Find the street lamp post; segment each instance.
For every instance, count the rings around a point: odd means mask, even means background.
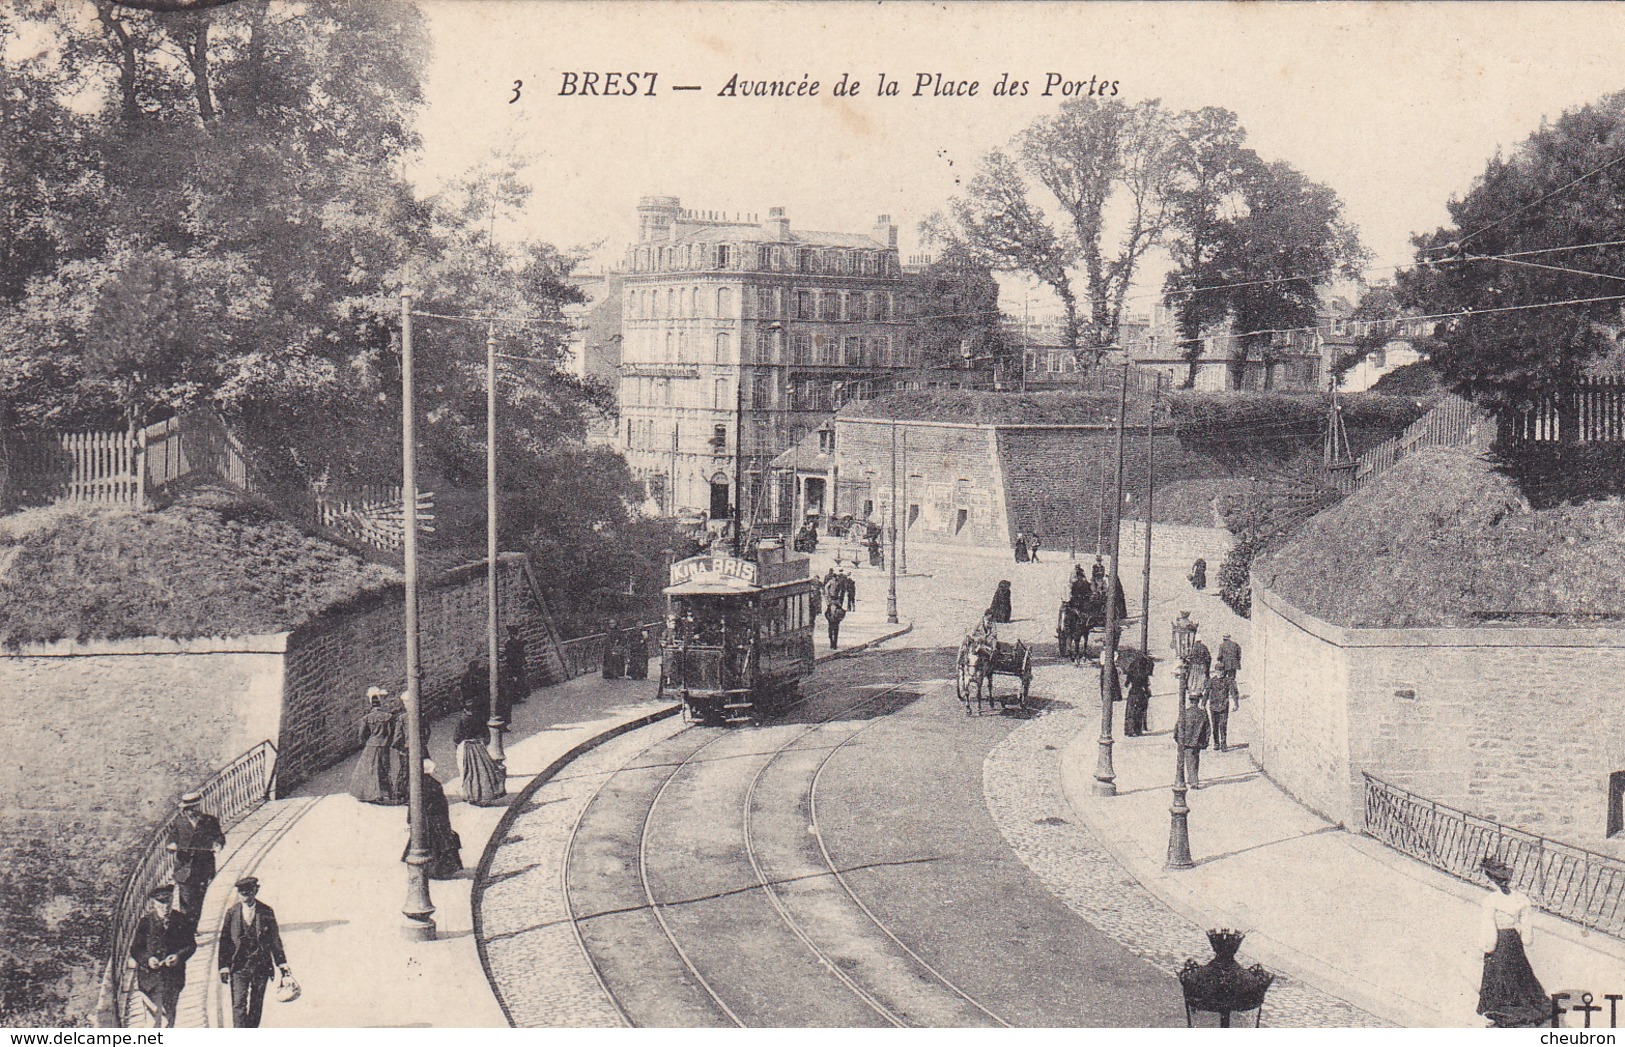
[[[489,665],[488,707],[489,753],[503,777],[502,792],[506,793],[504,734],[507,725],[502,713],[500,701],[499,658],[498,527],[496,420],[496,342],[493,324],[487,329],[486,350],[487,378],[486,400],[487,426],[487,641]]]
[[[411,312],[412,292],[402,290],[402,408],[405,607],[406,674],[407,678],[406,725],[408,748],[408,790],[410,841],[404,862],[407,866],[407,896],[402,912],[406,919],[402,932],[411,941],[429,941],[436,937],[435,908],[430,895],[427,871],[429,857],[423,813],[423,770],[424,748],[421,727],[421,666],[418,627],[417,497]]]
[[[903,430],[902,434],[903,476],[903,493],[904,519],[901,533],[899,537],[899,554],[898,571],[906,577],[907,573],[907,538],[910,525],[909,512],[908,463],[907,430]]]
[[[1115,472],[1114,495],[1109,538],[1109,567],[1107,575],[1105,642],[1101,657],[1101,730],[1094,788],[1095,795],[1108,796],[1116,795],[1112,732],[1113,701],[1116,688],[1117,655],[1120,626],[1117,595],[1119,586],[1122,490],[1124,466],[1124,441],[1129,364],[1125,360],[1123,367],[1115,445]]]
[[[895,624],[899,623],[897,602],[897,420],[894,413],[891,423],[891,454],[889,512],[889,547],[887,559],[888,573],[887,620],[888,624]]]
[[[1183,752],[1175,739],[1176,775],[1172,791],[1173,797],[1170,809],[1170,833],[1165,868],[1172,870],[1190,869],[1195,866],[1191,855],[1188,824],[1189,808],[1187,802],[1187,783]]]
[[[1160,372],[1154,372],[1155,388],[1150,402],[1147,406],[1146,429],[1146,464],[1144,549],[1142,583],[1142,619],[1140,648],[1143,656],[1150,657],[1149,634],[1151,573],[1152,565],[1153,516],[1154,502],[1154,415],[1157,395],[1160,391]]]

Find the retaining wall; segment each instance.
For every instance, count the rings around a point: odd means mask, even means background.
[[[1610,774],[1625,771],[1625,702],[1620,701],[1618,680],[1625,679],[1625,630],[1582,628],[1351,629],[1328,624],[1296,608],[1254,582],[1250,690],[1257,733],[1251,755],[1271,777],[1311,807],[1344,824],[1359,827],[1363,809],[1362,771],[1452,807],[1594,850],[1620,854],[1624,840],[1607,838]]]

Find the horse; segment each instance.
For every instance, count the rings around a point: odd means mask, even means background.
[[[1105,606],[1103,594],[1097,592],[1091,595],[1082,610],[1069,600],[1061,603],[1058,615],[1056,636],[1060,656],[1071,659],[1074,663],[1088,658],[1088,642],[1091,631],[1105,627]]]
[[[975,710],[979,714],[984,700],[991,706],[992,702],[992,681],[995,643],[983,634],[967,634],[960,646],[957,664],[957,687],[959,698],[965,705],[967,716],[972,714],[972,691],[974,690]]]

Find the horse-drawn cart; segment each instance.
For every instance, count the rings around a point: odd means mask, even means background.
[[[1013,705],[1026,710],[1032,677],[1032,652],[1020,639],[1012,644],[997,641],[990,637],[973,633],[965,637],[958,652],[956,679],[957,694],[968,715],[979,714],[984,703],[990,708],[997,704],[1001,711]],[[996,694],[993,684],[995,674],[1019,678],[1019,690],[1003,698]]]

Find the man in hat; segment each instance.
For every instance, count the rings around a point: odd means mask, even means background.
[[[526,642],[518,626],[509,623],[507,627],[507,638],[500,652],[501,683],[507,694],[500,701],[508,709],[527,700],[529,696],[528,667],[528,650]]]
[[[856,584],[849,569],[843,568],[840,573],[843,596],[846,611],[855,611],[856,595]]]
[[[1193,698],[1198,695],[1206,695],[1212,660],[1210,650],[1200,638],[1195,636],[1193,627],[1192,640],[1186,656],[1184,684],[1187,696]]]
[[[1192,789],[1200,789],[1200,752],[1209,746],[1210,730],[1208,718],[1202,704],[1205,699],[1205,690],[1190,690],[1187,701],[1181,709],[1174,734],[1187,784]]]
[[[259,880],[248,875],[236,881],[237,900],[227,912],[218,936],[217,965],[221,981],[230,985],[233,1025],[238,1028],[256,1028],[260,1025],[265,989],[273,975],[286,976],[289,972],[275,914],[269,906],[258,901]]]
[[[218,818],[201,810],[202,796],[196,792],[187,792],[180,799],[181,814],[172,821],[167,848],[173,856],[172,878],[178,893],[178,908],[194,921],[199,918],[207,888],[216,874],[215,850],[224,847],[226,841]]]
[[[174,888],[166,884],[149,892],[148,911],[140,918],[131,942],[129,956],[135,968],[138,995],[155,1028],[174,1028],[178,1000],[185,983],[186,963],[196,950],[194,923],[186,914],[173,908]]]
[[[1219,752],[1228,750],[1226,731],[1229,712],[1239,707],[1239,693],[1237,681],[1241,658],[1241,649],[1227,632],[1218,647],[1216,660],[1214,664],[1216,688],[1210,707],[1214,730],[1214,745]]]
[[[1101,554],[1097,554],[1094,559],[1094,562],[1091,568],[1091,585],[1093,589],[1100,590],[1105,580],[1106,570]]]

